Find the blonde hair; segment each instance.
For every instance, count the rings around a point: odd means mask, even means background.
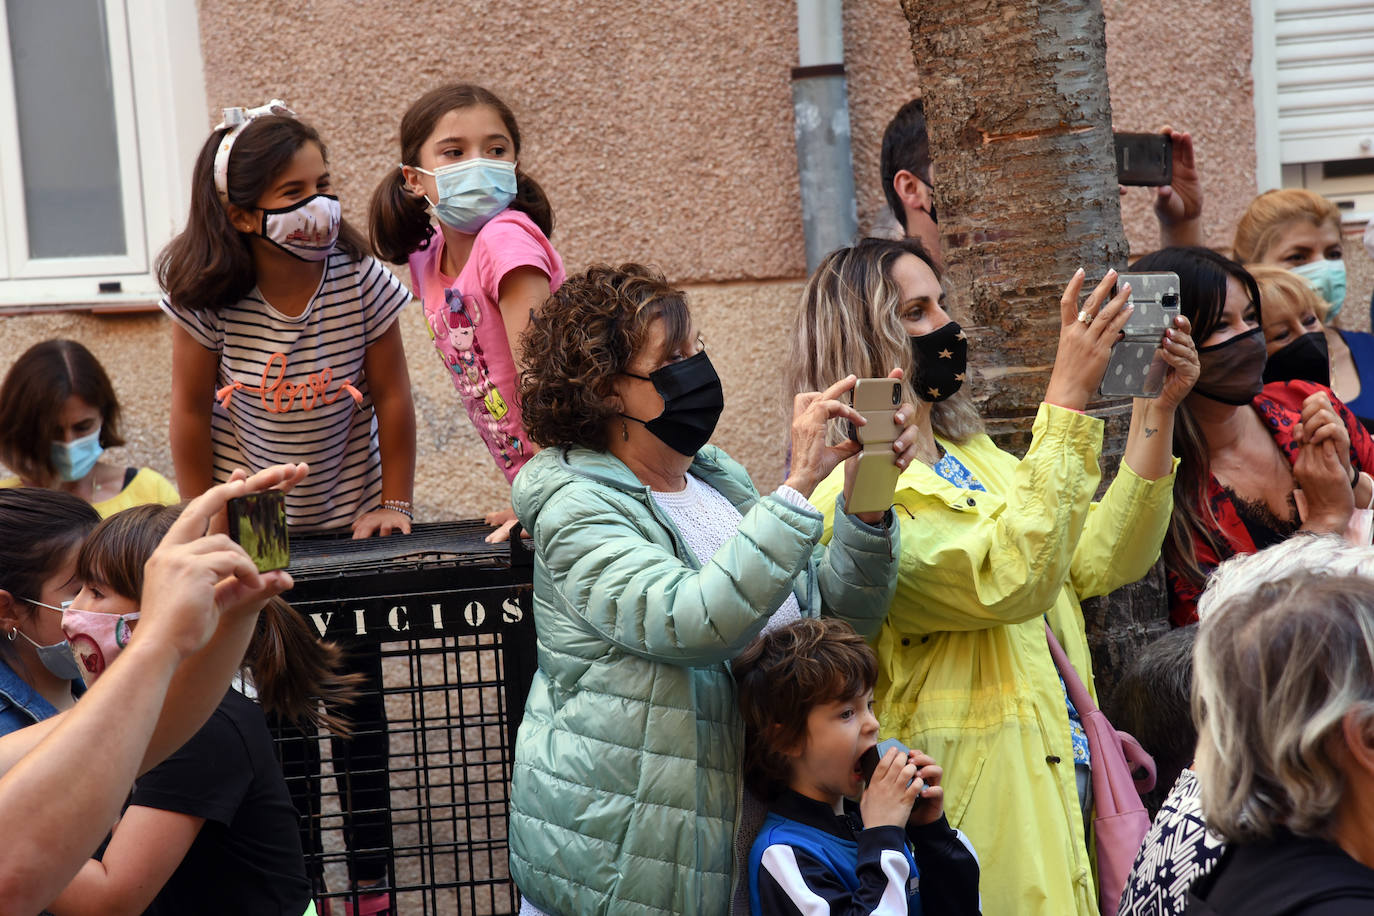
[[[1199,732],[1197,762],[1207,827],[1230,842],[1259,842],[1284,829],[1303,836],[1329,838],[1346,788],[1337,755],[1344,717],[1352,713],[1363,719],[1361,731],[1374,722],[1374,580],[1365,575],[1301,571],[1276,580],[1256,579],[1252,572],[1301,566],[1301,559],[1263,557],[1272,552],[1288,552],[1288,543],[1246,558],[1253,563],[1232,565],[1226,600],[1215,597],[1201,624],[1194,654],[1193,716]],[[1374,550],[1351,548],[1365,554],[1341,565],[1367,570],[1374,565]],[[1306,560],[1318,552],[1339,550],[1335,542],[1308,541]]]
[[[851,373],[861,378],[885,377],[894,366],[904,368],[903,394],[905,402],[918,403],[910,382],[919,373],[908,335],[900,319],[901,290],[890,274],[895,260],[910,253],[924,261],[939,279],[940,273],[919,240],[865,238],[849,248],[837,249],[824,259],[808,281],[799,306],[786,377],[788,407],[793,396],[804,391],[821,391]],[[950,441],[962,443],[983,431],[983,424],[966,385],[956,395],[932,405],[931,420],[935,433]],[[832,445],[844,437],[840,424],[832,423],[829,437]]]
[[[1276,189],[1265,192],[1254,198],[1238,223],[1233,244],[1234,258],[1244,262],[1258,262],[1263,260],[1279,237],[1291,223],[1302,220],[1318,227],[1329,222],[1340,232],[1341,221],[1339,210],[1333,203],[1320,195],[1305,189]]]
[[[1263,310],[1266,317],[1270,317],[1270,310],[1276,302],[1290,303],[1296,306],[1296,314],[1300,317],[1309,308],[1324,324],[1329,306],[1306,279],[1288,269],[1272,265],[1248,264],[1246,268],[1254,278],[1259,288]]]

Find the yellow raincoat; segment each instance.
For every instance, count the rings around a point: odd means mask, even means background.
[[[901,474],[894,510],[904,529],[897,592],[878,638],[879,672],[876,707],[883,737],[895,737],[930,754],[943,768],[947,820],[970,837],[981,861],[980,887],[985,916],[1097,916],[1097,893],[1077,795],[1070,730],[1064,694],[1044,637],[1044,616],[1090,690],[1094,688],[1079,599],[1099,595],[1143,577],[1157,558],[1172,506],[1173,473],[1153,482],[1140,478],[1124,464],[1099,505],[1091,503],[1101,475],[1102,420],[1042,403],[1026,457],[1019,461],[982,434],[961,445],[939,440],[989,491],[956,488],[919,461]],[[841,467],[811,497],[816,506],[831,506],[844,481]]]

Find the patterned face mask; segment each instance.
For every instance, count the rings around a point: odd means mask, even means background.
[[[88,611],[68,606],[63,612],[62,628],[74,653],[80,661],[84,677],[88,683],[94,681],[113,661],[130,640],[132,632],[131,622],[136,620],[141,616],[137,612],[123,615]]]
[[[288,207],[263,210],[260,235],[293,256],[305,261],[320,261],[326,259],[336,245],[341,221],[341,208],[338,198],[332,195],[316,194]]]
[[[933,332],[910,338],[916,370],[911,383],[916,395],[927,402],[943,401],[956,393],[963,386],[967,371],[967,337],[958,324],[951,320]]]

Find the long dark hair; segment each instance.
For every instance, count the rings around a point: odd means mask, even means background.
[[[354,700],[360,676],[336,674],[342,652],[335,644],[318,641],[301,615],[282,599],[274,598],[264,607],[244,658],[244,665],[251,671],[262,709],[281,718],[307,723],[346,736],[349,722],[332,710]],[[183,506],[142,505],[119,512],[100,523],[82,546],[77,563],[77,574],[85,581],[99,583],[114,594],[142,601],[144,565],[182,510]]]
[[[107,448],[125,444],[119,432],[120,407],[111,383],[101,364],[87,348],[73,340],[55,339],[34,344],[14,362],[0,387],[0,459],[26,481],[47,485],[58,476],[51,457],[51,443],[57,438],[58,416],[68,398],[75,395],[101,413],[100,445]]]
[[[392,167],[383,178],[372,195],[369,217],[370,236],[373,248],[380,258],[393,263],[404,263],[414,251],[426,249],[434,232],[426,202],[407,192],[400,167]],[[400,127],[400,163],[412,166],[419,162],[421,149],[440,119],[448,112],[486,105],[496,111],[511,137],[518,163],[521,146],[521,133],[511,109],[488,89],[472,84],[451,84],[431,90],[413,103],[403,116]],[[525,213],[548,239],[553,236],[554,214],[546,194],[535,180],[516,165],[517,191],[510,208]]]
[[[194,310],[214,310],[240,301],[258,282],[248,238],[231,224],[226,207],[217,194],[213,172],[216,153],[228,129],[213,131],[198,155],[193,171],[190,209],[185,229],[169,243],[158,256],[155,269],[161,286],[174,306]],[[314,128],[292,117],[269,115],[256,118],[239,132],[229,156],[226,187],[228,202],[250,212],[305,143],[315,143],[327,162],[327,149]],[[337,248],[357,258],[368,252],[364,237],[345,220],[340,225]]]
[[[0,589],[8,593],[16,605],[24,605],[38,599],[45,581],[55,573],[100,521],[100,516],[90,504],[73,494],[60,490],[20,487],[0,490]],[[0,649],[9,654],[6,642],[0,639]],[[30,615],[36,610],[30,606]]]
[[[1195,546],[1199,541],[1207,544],[1218,557],[1231,553],[1206,496],[1211,475],[1206,439],[1185,400],[1176,411],[1172,450],[1181,460],[1175,480],[1172,515],[1162,550],[1166,566],[1184,579],[1200,587],[1207,579],[1197,561]],[[1173,271],[1180,279],[1180,310],[1192,323],[1192,337],[1199,345],[1220,325],[1227,296],[1227,283],[1232,277],[1242,284],[1260,314],[1261,298],[1257,282],[1240,263],[1210,249],[1198,247],[1169,247],[1144,256],[1131,265],[1134,271]]]

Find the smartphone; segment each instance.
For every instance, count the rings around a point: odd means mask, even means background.
[[[1143,186],[1165,186],[1172,183],[1172,138],[1164,133],[1147,133],[1113,132],[1118,181],[1120,185]]]
[[[1121,273],[1117,284],[1130,283],[1129,302],[1134,306],[1122,331],[1122,337],[1114,345],[1100,388],[1103,397],[1159,397],[1167,369],[1160,349],[1165,330],[1171,327],[1180,311],[1180,282],[1177,274],[1172,272]]]
[[[893,737],[880,742],[874,747],[868,749],[860,758],[860,766],[863,777],[866,784],[871,782],[877,765],[891,748],[896,748],[904,755],[909,754],[909,748]]]
[[[226,506],[229,536],[247,552],[260,572],[283,569],[289,565],[290,557],[284,491],[270,490],[229,499]]]
[[[892,444],[900,431],[892,420],[901,403],[902,391],[900,382],[886,378],[859,379],[852,393],[852,406],[868,421],[862,426],[850,425],[850,437],[862,445],[852,490],[847,503],[848,513],[883,512],[891,507],[901,469],[896,464]]]

